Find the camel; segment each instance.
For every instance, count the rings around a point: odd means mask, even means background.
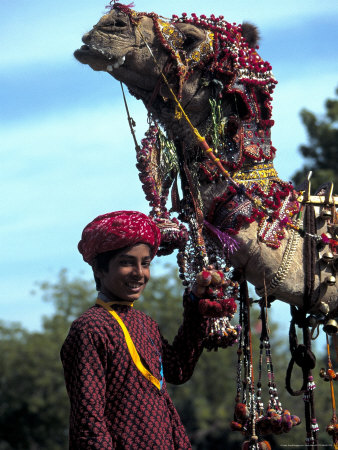
[[[338,197],[333,195],[332,186],[326,186],[316,195],[311,195],[309,179],[299,192],[292,185],[281,180],[273,166],[276,149],[272,146],[270,132],[273,125],[271,95],[276,83],[270,64],[262,59],[257,52],[258,44],[258,31],[253,25],[246,23],[239,25],[230,24],[222,17],[209,17],[184,14],[167,19],[152,13],[138,13],[128,6],[116,3],[82,39],[84,45],[73,53],[77,60],[97,71],[104,71],[127,86],[131,94],[143,102],[156,125],[148,132],[148,145],[150,134],[156,141],[160,127],[176,153],[176,170],[172,164],[167,174],[173,184],[172,194],[173,208],[187,224],[192,210],[199,229],[204,237],[206,246],[213,253],[218,245],[219,255],[224,251],[232,266],[240,270],[247,281],[253,284],[260,296],[266,295],[299,307],[304,307],[320,323],[326,323],[328,331],[335,332],[337,328],[334,321],[338,306],[337,281],[337,227],[335,203]],[[181,194],[175,180],[177,175],[181,177]],[[190,209],[185,199],[190,197]]]

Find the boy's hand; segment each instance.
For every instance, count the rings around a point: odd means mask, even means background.
[[[219,289],[226,284],[226,281],[223,272],[218,270],[215,270],[213,266],[211,264],[205,268],[197,275],[196,280],[192,288],[192,292],[196,297],[201,298],[209,297],[216,294]]]

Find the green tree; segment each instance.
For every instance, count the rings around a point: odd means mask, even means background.
[[[314,191],[322,184],[331,181],[333,181],[337,189],[338,183],[338,160],[337,156],[338,152],[338,87],[335,93],[335,98],[326,100],[325,106],[326,110],[324,117],[318,117],[313,113],[305,109],[302,110],[300,114],[308,135],[309,144],[305,145],[301,145],[299,149],[306,161],[302,169],[296,172],[293,178],[295,184],[301,184],[307,177],[309,171],[313,172],[311,182]]]
[[[55,313],[50,317],[44,317],[42,331],[30,333],[22,328],[19,324],[0,324],[0,352],[2,359],[0,378],[0,450],[62,450],[67,448],[68,420],[68,400],[64,385],[62,367],[60,363],[59,352],[72,320],[89,306],[92,302],[94,292],[89,282],[78,278],[69,281],[66,271],[61,271],[58,280],[54,283],[43,283],[39,285],[41,293],[45,299],[54,303]]]

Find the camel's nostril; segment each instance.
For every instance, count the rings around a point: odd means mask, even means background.
[[[117,27],[123,27],[127,26],[127,23],[120,19],[118,19],[116,20],[114,25]]]
[[[82,39],[83,43],[88,44],[90,43],[91,39],[91,33],[87,33],[83,35]]]

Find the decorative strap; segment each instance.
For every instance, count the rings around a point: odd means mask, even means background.
[[[135,365],[145,378],[153,384],[154,384],[157,389],[161,390],[161,381],[152,375],[145,367],[142,363],[139,355],[132,340],[127,328],[122,320],[118,314],[107,304],[103,302],[98,299],[97,303],[107,310],[116,320],[120,326],[123,332],[130,355]]]
[[[294,256],[296,252],[301,236],[300,234],[295,231],[295,229],[291,229],[290,233],[290,237],[284,252],[281,264],[276,272],[270,281],[269,285],[265,290],[265,287],[255,289],[257,294],[262,297],[266,290],[266,295],[271,295],[285,279],[294,260]],[[297,219],[296,225],[299,226],[301,222],[301,219]]]
[[[266,164],[262,164],[256,165],[249,169],[248,170],[242,169],[234,173],[233,177],[235,181],[259,181],[263,179],[270,178],[278,178],[278,174],[274,167],[272,163],[268,163]]]

